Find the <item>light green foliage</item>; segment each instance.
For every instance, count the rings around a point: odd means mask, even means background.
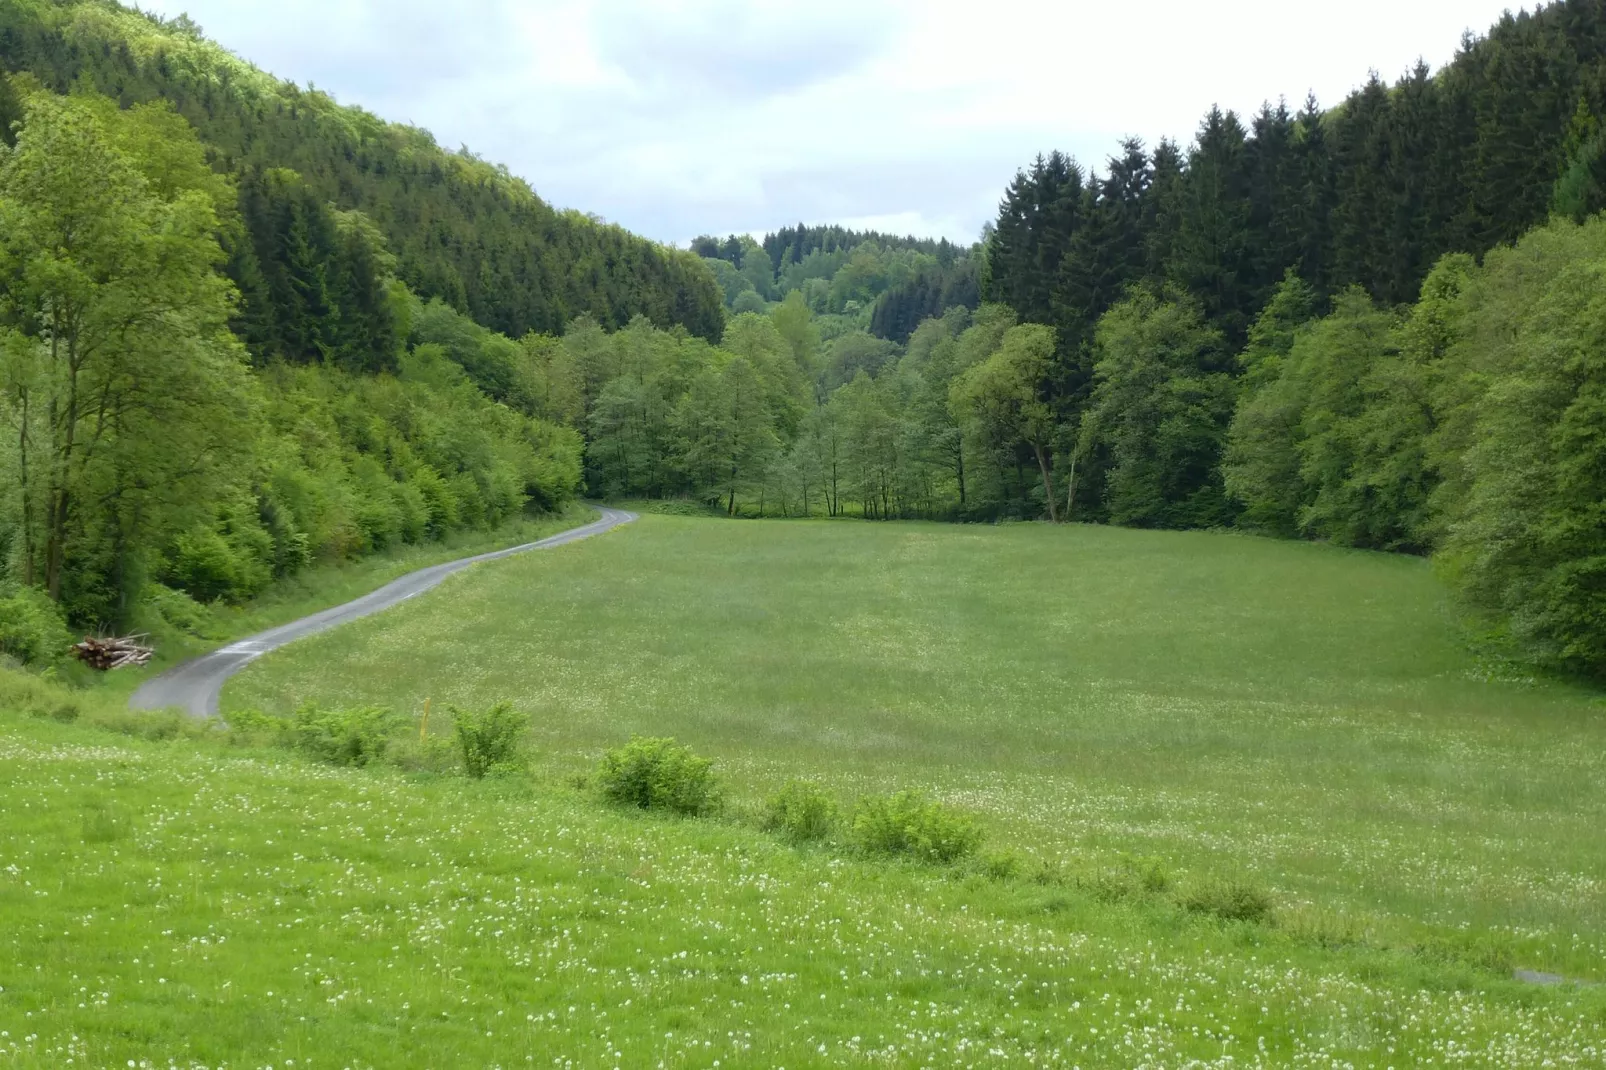
[[[854,808],[851,825],[851,841],[856,848],[869,854],[900,855],[939,865],[951,864],[972,854],[982,842],[982,832],[973,820],[916,790],[906,790],[889,796],[861,798]]]
[[[835,799],[825,790],[815,783],[793,779],[767,800],[762,825],[768,831],[775,832],[796,843],[805,843],[825,840],[835,832],[840,819],[840,811]]]
[[[596,782],[604,797],[617,804],[647,810],[659,810],[690,816],[710,813],[720,802],[720,789],[710,759],[700,757],[673,739],[634,736],[627,745],[606,752],[596,771]]]
[[[979,440],[994,450],[1011,450],[1022,444],[1029,447],[1038,465],[1043,487],[1045,508],[1051,520],[1058,516],[1052,477],[1052,443],[1058,432],[1056,418],[1046,399],[1052,357],[1056,343],[1053,328],[1035,324],[1024,324],[1008,328],[995,352],[968,367],[951,382],[951,407]]]
[[[45,667],[65,658],[73,641],[59,607],[38,589],[0,584],[0,653],[26,665]]]
[[[0,288],[10,326],[0,332],[0,383],[15,444],[16,482],[5,489],[15,502],[18,579],[67,604],[73,616],[106,620],[125,614],[142,578],[141,548],[147,541],[195,522],[249,453],[253,393],[243,365],[243,350],[227,329],[231,288],[220,274],[216,180],[205,167],[201,148],[184,125],[147,108],[125,113],[96,101],[33,94],[15,147],[0,158]],[[141,160],[127,150],[155,143],[168,150],[156,161]],[[158,173],[156,182],[142,172],[142,162]]]
[[[580,436],[540,416],[573,412],[577,387],[569,354],[534,354],[436,302],[420,305],[387,273],[395,265],[376,226],[358,214],[337,212],[324,219],[329,243],[362,246],[363,279],[322,278],[318,307],[353,286],[393,308],[332,327],[292,319],[252,288],[235,304],[219,236],[238,249],[232,184],[214,173],[189,124],[162,103],[122,110],[105,98],[32,95],[17,144],[0,159],[0,273],[12,327],[0,331],[0,425],[10,428],[0,449],[0,559],[12,580],[44,590],[76,625],[123,628],[142,615],[143,590],[153,579],[198,601],[237,603],[310,566],[442,537],[463,528],[493,528],[530,507],[557,511],[574,495],[580,476]],[[264,365],[253,375],[229,323],[248,337],[303,338],[322,358],[256,347]],[[247,216],[261,207],[254,193],[286,192],[288,210],[307,200],[297,175],[256,175],[241,207]]]
[[[1302,384],[1305,395],[1298,440],[1302,481],[1309,497],[1298,518],[1301,530],[1347,545],[1392,549],[1404,533],[1393,530],[1399,519],[1368,486],[1367,471],[1359,463],[1363,420],[1388,380],[1387,371],[1378,376],[1381,366],[1398,358],[1394,316],[1375,308],[1368,296],[1356,288],[1336,297],[1333,312],[1298,339],[1287,363],[1287,374]]]
[[[1466,281],[1460,337],[1445,358],[1455,373],[1442,388],[1441,455],[1454,454],[1440,498],[1448,532],[1442,552],[1448,570],[1476,602],[1506,619],[1514,633],[1547,659],[1572,669],[1600,673],[1606,665],[1606,494],[1606,362],[1600,342],[1606,318],[1599,294],[1606,274],[1606,221],[1596,218],[1580,227],[1562,221],[1532,233],[1512,248],[1491,252],[1481,273]]]
[[[382,760],[390,744],[390,738],[398,721],[389,707],[365,706],[341,708],[324,707],[310,701],[299,706],[288,726],[289,736],[296,749],[318,760],[338,765],[362,767]]]
[[[1225,524],[1231,517],[1218,466],[1235,399],[1233,382],[1224,372],[1224,341],[1220,331],[1206,323],[1199,305],[1191,299],[1141,292],[1114,307],[1097,323],[1095,385],[1092,400],[1080,426],[1079,453],[1099,459],[1106,469],[1104,498],[1110,519],[1115,523],[1149,527],[1205,527]]]
[[[1428,502],[1433,480],[1425,451],[1435,420],[1431,401],[1434,353],[1432,311],[1415,314],[1403,324],[1395,315],[1375,307],[1367,295],[1354,288],[1336,297],[1330,315],[1298,329],[1270,379],[1263,379],[1241,403],[1230,432],[1224,475],[1229,492],[1245,506],[1245,526],[1281,535],[1306,534],[1346,545],[1383,549],[1422,549],[1429,523]]]
[[[466,709],[455,706],[448,707],[465,770],[471,778],[480,779],[493,771],[514,769],[518,766],[519,751],[529,727],[529,717],[517,711],[511,703],[499,702],[483,709]]]

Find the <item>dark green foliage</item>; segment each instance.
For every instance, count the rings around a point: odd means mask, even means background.
[[[15,0],[0,7],[0,65],[11,71],[27,71],[58,93],[72,87],[102,92],[124,104],[161,98],[171,101],[215,152],[219,165],[239,177],[243,194],[259,175],[281,168],[299,174],[310,202],[368,214],[397,257],[397,276],[424,297],[439,297],[480,323],[517,338],[530,330],[556,331],[581,312],[612,328],[642,314],[660,326],[680,325],[696,335],[717,339],[723,323],[715,281],[696,256],[665,248],[573,211],[556,212],[518,179],[466,152],[445,152],[421,129],[382,122],[357,108],[339,106],[326,94],[272,79],[196,35],[189,27],[92,0],[63,4]],[[325,307],[353,323],[372,313],[341,307],[341,298],[363,302],[371,291],[361,255],[320,229],[304,212],[262,216],[247,201],[241,209],[268,285],[294,287],[302,313],[266,326],[275,342],[298,346],[356,346],[344,359],[359,361],[382,345],[378,337],[318,335],[312,322]],[[250,302],[263,281],[238,257],[233,272]],[[352,271],[318,273],[321,254],[332,247]],[[276,243],[288,275],[274,277],[262,248]]]
[[[1102,178],[1056,152],[1037,159],[1006,187],[985,256],[982,298],[1007,304],[1024,320],[1051,325],[1059,331],[1061,372],[1055,406],[1074,417],[1086,404],[1091,368],[1083,352],[1099,317],[1135,283],[1174,284],[1199,302],[1209,320],[1235,349],[1286,271],[1297,271],[1323,299],[1356,285],[1386,305],[1412,301],[1433,263],[1452,250],[1479,254],[1541,222],[1550,208],[1579,220],[1606,205],[1606,155],[1595,118],[1606,82],[1606,15],[1590,0],[1562,0],[1537,12],[1508,16],[1436,75],[1420,64],[1390,87],[1375,76],[1339,106],[1323,114],[1312,99],[1296,116],[1281,104],[1264,106],[1247,127],[1234,113],[1211,109],[1187,152],[1163,142],[1149,152],[1132,139],[1108,162]]]
[[[819,841],[833,835],[841,817],[835,800],[818,785],[802,781],[791,781],[767,801],[763,822],[764,828],[799,843]]]
[[[900,855],[935,864],[951,864],[975,852],[982,840],[981,830],[972,819],[917,791],[904,791],[888,796],[862,798],[855,808],[850,828],[852,844],[869,854]]]
[[[919,239],[912,236],[900,237],[873,231],[855,231],[833,225],[809,227],[800,223],[794,227],[781,229],[765,236],[761,246],[779,271],[787,265],[801,263],[811,254],[851,250],[867,242],[888,248],[913,250],[946,261],[957,255],[958,249],[945,239]],[[705,246],[714,239],[701,238],[697,241]],[[731,244],[728,239],[723,248],[728,250]]]
[[[517,763],[519,748],[529,727],[529,716],[516,711],[510,703],[502,702],[483,710],[467,710],[454,706],[448,707],[465,769],[470,777],[480,780],[492,771],[513,768]]]
[[[1267,920],[1272,916],[1273,904],[1269,897],[1261,890],[1241,881],[1218,879],[1199,884],[1179,896],[1179,904],[1189,912],[1206,915],[1225,921],[1259,923]]]
[[[398,722],[393,712],[384,707],[324,708],[309,701],[297,709],[289,725],[290,737],[296,749],[317,760],[339,765],[362,767],[379,762],[385,755]]]
[[[617,804],[647,810],[659,810],[689,816],[703,815],[713,811],[720,802],[720,789],[710,760],[698,756],[672,739],[635,736],[624,746],[607,752],[597,768],[595,780],[604,797]]]
[[[869,331],[879,337],[904,344],[922,321],[941,316],[947,309],[958,307],[974,310],[979,305],[979,266],[975,259],[967,257],[946,268],[927,269],[909,280],[883,292],[873,307]]]

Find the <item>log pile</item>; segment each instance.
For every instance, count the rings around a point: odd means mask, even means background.
[[[154,650],[141,644],[139,640],[148,638],[145,634],[125,637],[87,637],[73,648],[78,659],[100,671],[109,671],[129,665],[145,665],[153,655]]]

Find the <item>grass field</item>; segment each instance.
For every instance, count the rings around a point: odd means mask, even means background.
[[[224,710],[380,702],[402,711],[510,699],[535,717],[531,776],[479,783],[386,770],[341,771],[215,742],[146,743],[20,716],[0,720],[0,798],[10,829],[0,860],[0,1066],[75,1065],[485,1065],[756,1066],[1036,1064],[1094,1066],[1597,1066],[1606,1063],[1606,988],[1512,981],[1513,967],[1606,981],[1606,708],[1596,693],[1519,676],[1470,652],[1423,562],[1237,537],[1074,528],[737,522],[649,515],[603,538],[465,572],[425,598],[267,656],[228,686]],[[1015,868],[936,870],[780,845],[741,816],[781,780],[816,778],[841,796],[918,786],[978,815]],[[735,801],[724,820],[663,820],[613,812],[574,779],[631,732],[674,735],[717,760]],[[1179,895],[1223,878],[1265,889],[1276,909],[1266,923],[1222,923],[1178,908]],[[1159,871],[1170,890],[1144,890],[1131,874]]]

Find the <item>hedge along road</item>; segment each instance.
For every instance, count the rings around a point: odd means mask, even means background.
[[[378,612],[432,589],[448,576],[473,565],[529,551],[550,548],[597,535],[637,519],[636,513],[599,506],[600,519],[539,541],[448,562],[412,572],[350,602],[239,640],[208,654],[190,660],[144,682],[130,698],[130,707],[139,710],[179,707],[196,717],[217,717],[221,691],[226,681],[256,658],[293,641]]]

